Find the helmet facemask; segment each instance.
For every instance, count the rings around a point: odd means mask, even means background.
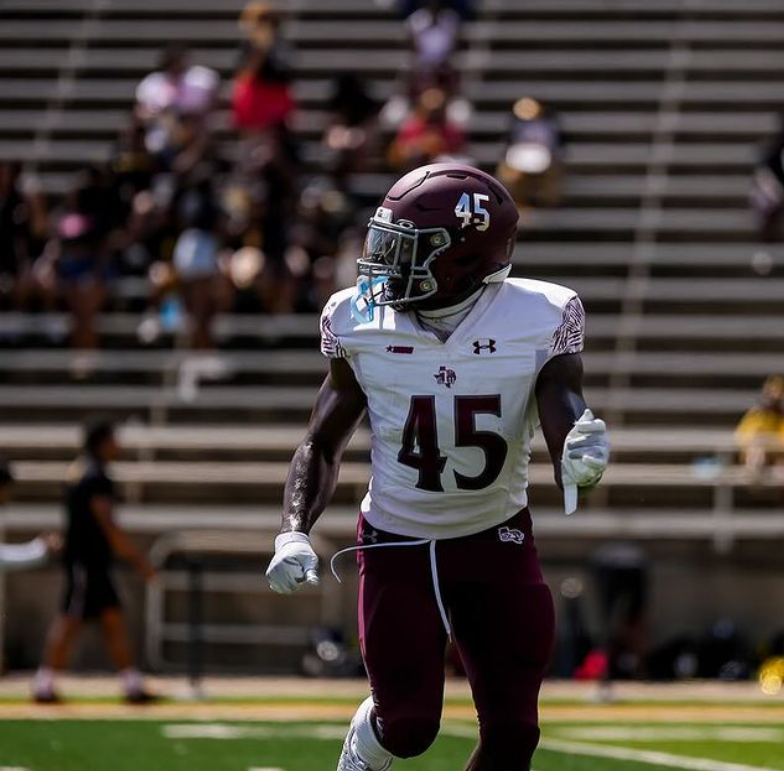
[[[404,219],[392,225],[390,211],[381,207],[370,221],[364,247],[362,258],[358,260],[359,279],[357,283],[360,300],[366,304],[369,312],[376,306],[392,305],[396,310],[404,310],[409,306],[431,297],[438,291],[438,283],[430,267],[436,257],[451,246],[451,236],[446,228],[418,228],[411,222]]]

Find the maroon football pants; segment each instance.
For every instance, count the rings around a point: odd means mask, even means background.
[[[480,744],[470,768],[498,771],[527,771],[539,738],[537,701],[540,687],[551,653],[554,636],[554,613],[551,595],[542,578],[527,509],[502,525],[472,536],[438,541],[432,554],[430,544],[366,549],[359,553],[360,586],[359,597],[360,642],[374,698],[378,733],[383,746],[397,758],[413,757],[426,751],[438,733],[443,701],[445,654],[447,635],[434,584],[434,571],[452,634],[468,676],[479,718]],[[360,519],[359,544],[410,542],[414,540],[375,530],[370,524]]]

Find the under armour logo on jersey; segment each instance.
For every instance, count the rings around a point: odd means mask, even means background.
[[[434,375],[434,377],[439,385],[443,385],[449,388],[456,382],[456,375],[455,371],[444,366],[441,366],[438,373]]]
[[[512,542],[522,546],[525,536],[523,532],[517,529],[511,529],[505,526],[499,528],[498,533],[500,541],[505,542]]]
[[[363,543],[368,544],[377,544],[379,539],[377,531],[371,529],[371,531],[363,533],[362,538]]]
[[[485,338],[476,340],[473,343],[473,352],[475,355],[479,355],[485,351],[489,353],[496,353],[496,341],[493,339]]]

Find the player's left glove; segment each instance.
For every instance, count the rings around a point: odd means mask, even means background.
[[[578,488],[594,486],[599,482],[609,463],[610,449],[606,426],[603,420],[595,418],[591,410],[587,408],[565,439],[561,462],[565,512],[568,516],[577,510]]]
[[[306,585],[316,586],[319,582],[317,570],[318,564],[318,558],[312,547],[308,535],[301,532],[286,532],[278,535],[275,540],[275,554],[272,559],[267,570],[266,575],[272,590],[281,594],[292,594]]]

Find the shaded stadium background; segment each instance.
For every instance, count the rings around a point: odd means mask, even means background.
[[[597,678],[608,663],[620,677],[751,679],[768,656],[784,654],[781,545],[784,534],[781,395],[755,411],[737,436],[740,418],[759,401],[764,378],[784,372],[784,270],[777,219],[782,203],[780,114],[784,100],[784,9],[778,1],[484,0],[459,24],[454,52],[432,68],[432,50],[412,54],[408,34],[418,29],[395,4],[353,0],[278,1],[278,31],[259,31],[258,7],[238,24],[244,4],[235,0],[8,0],[0,3],[0,160],[4,161],[3,206],[15,189],[24,211],[4,220],[0,294],[0,452],[18,480],[1,517],[3,539],[15,542],[61,526],[60,494],[85,416],[98,412],[117,420],[125,450],[113,473],[123,492],[120,520],[162,568],[158,579],[145,587],[129,573],[121,581],[145,669],[168,672],[358,674],[351,560],[339,586],[324,572],[322,586],[291,599],[271,595],[261,577],[276,533],[285,470],[326,367],[318,351],[318,311],[333,288],[350,284],[368,213],[398,172],[424,157],[448,152],[504,176],[522,203],[514,275],[554,280],[578,290],[588,311],[588,398],[611,428],[615,460],[603,483],[576,517],[565,519],[542,443],[533,454],[532,505],[539,548],[559,609],[559,644],[553,674]],[[1,577],[3,662],[12,671],[37,667],[47,622],[58,607],[60,573],[51,566]],[[174,44],[187,48],[189,65],[210,68],[219,78],[214,105],[200,103],[212,75],[197,76],[195,107],[152,116],[134,105],[137,88]],[[316,530],[316,547],[324,559],[352,540],[357,505],[367,480],[368,432],[362,428],[350,446],[335,499]],[[260,96],[246,76],[262,67],[253,46],[273,46],[277,60]],[[80,648],[76,669],[96,669],[108,664],[96,638],[89,637]],[[540,163],[544,146],[546,170],[515,174],[513,163]]]

